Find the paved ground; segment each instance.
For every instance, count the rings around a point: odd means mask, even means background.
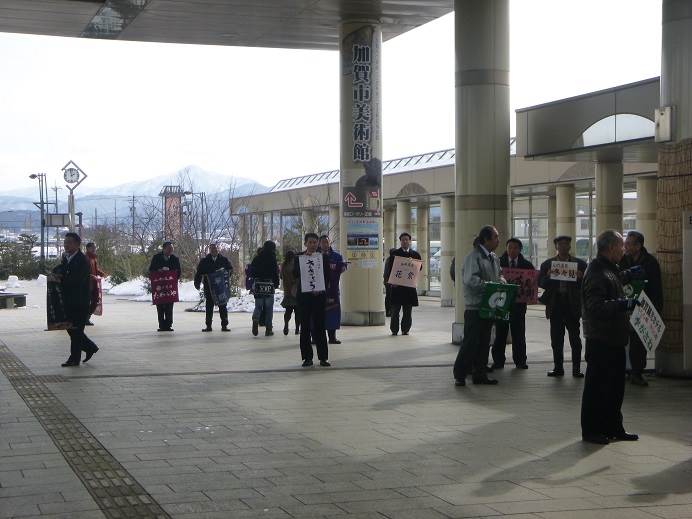
[[[521,518],[692,518],[692,380],[653,379],[649,388],[627,387],[624,411],[628,428],[643,435],[639,442],[596,447],[580,443],[578,414],[582,382],[570,377],[557,381],[544,376],[550,367],[546,323],[537,308],[529,318],[529,371],[505,370],[497,375],[500,386],[454,388],[450,368],[457,350],[449,341],[452,312],[427,301],[414,314],[413,336],[391,338],[385,328],[347,328],[340,333],[344,343],[331,349],[332,369],[301,370],[296,336],[250,337],[248,315],[232,315],[232,333],[201,334],[202,315],[182,312],[185,305],[177,305],[174,334],[156,334],[155,311],[150,305],[107,299],[105,314],[88,333],[102,348],[89,364],[67,370],[58,366],[67,357],[68,341],[64,332],[43,332],[44,314],[40,289],[30,287],[29,309],[0,311],[0,479],[0,517],[220,517],[289,517],[422,518],[503,516]]]

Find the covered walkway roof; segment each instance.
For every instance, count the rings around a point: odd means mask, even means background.
[[[387,40],[453,11],[453,0],[1,0],[0,5],[0,32],[174,43],[337,50],[339,45],[339,24],[351,20],[378,22],[382,26],[383,38]]]

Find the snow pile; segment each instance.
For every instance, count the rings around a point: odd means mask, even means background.
[[[38,286],[43,287],[47,286],[47,279],[46,275],[42,274],[39,274],[36,280]]]
[[[18,288],[22,285],[20,285],[18,277],[15,275],[10,275],[6,283],[6,287],[9,288]]]
[[[229,312],[248,313],[253,313],[255,306],[255,300],[253,295],[246,290],[242,290],[240,296],[238,297],[231,298],[228,303],[227,308]],[[274,296],[274,312],[284,311],[280,304],[283,298],[283,293],[281,290],[277,290]]]
[[[151,296],[146,292],[145,285],[145,278],[141,276],[132,280],[124,282],[113,287],[108,290],[108,295],[123,296]],[[106,290],[104,285],[103,289]]]
[[[112,289],[114,285],[112,284],[110,276],[104,278],[102,278],[101,283],[102,289],[105,293]]]

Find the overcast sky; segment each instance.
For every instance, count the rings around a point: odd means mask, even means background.
[[[71,158],[88,173],[91,186],[113,185],[173,172],[192,164],[214,172],[249,177],[269,186],[281,178],[338,168],[338,53],[332,52],[157,44],[0,34],[0,179],[5,190],[28,185],[27,174],[40,171],[53,175]],[[511,0],[511,110],[660,75],[661,0]],[[453,15],[449,15],[383,44],[383,130],[385,159],[454,147],[454,92]]]

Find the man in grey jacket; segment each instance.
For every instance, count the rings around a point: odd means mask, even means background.
[[[479,308],[487,282],[501,282],[500,269],[500,261],[493,251],[497,248],[499,241],[498,231],[492,226],[484,226],[474,241],[473,250],[465,257],[462,269],[462,277],[465,307],[464,318],[464,337],[454,365],[455,386],[465,386],[466,375],[471,371],[473,384],[496,385],[497,381],[487,377],[487,363],[490,345],[490,338],[493,321],[481,319],[479,313]]]

